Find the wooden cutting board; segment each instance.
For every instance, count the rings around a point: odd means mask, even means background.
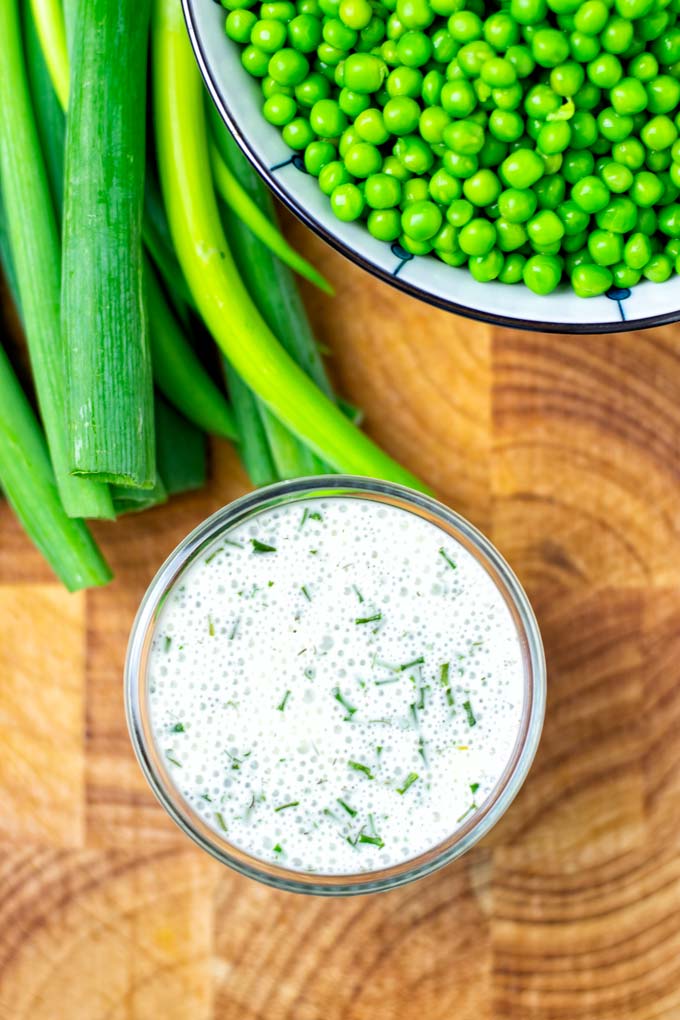
[[[367,429],[384,447],[428,481],[442,498],[486,531],[511,562],[534,601],[546,644],[549,672],[548,716],[538,759],[519,798],[494,833],[464,859],[420,883],[381,896],[330,901],[276,892],[231,873],[201,854],[167,819],[148,791],[130,749],[123,716],[122,669],[127,634],[140,596],[163,558],[192,526],[247,487],[233,452],[224,444],[214,446],[212,480],[207,490],[149,513],[95,528],[117,575],[108,589],[70,596],[60,589],[3,506],[0,510],[0,1017],[4,1020],[676,1020],[680,1017],[680,328],[605,337],[548,336],[494,329],[438,312],[373,281],[293,223],[292,238],[335,283],[335,301],[305,291],[320,340],[330,348],[333,373],[340,391],[365,409]]]

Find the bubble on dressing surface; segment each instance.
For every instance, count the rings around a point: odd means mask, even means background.
[[[437,526],[407,511],[349,497],[299,501],[262,514],[215,540],[187,570],[166,599],[156,625],[149,664],[149,700],[154,736],[177,790],[216,833],[256,857],[304,872],[347,875],[377,870],[411,859],[439,844],[472,818],[494,789],[512,755],[519,731],[524,693],[523,658],[510,609],[487,573],[469,552]]]

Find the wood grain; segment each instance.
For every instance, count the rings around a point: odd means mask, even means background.
[[[433,485],[442,498],[486,530],[508,557],[533,598],[544,635],[549,668],[549,703],[544,738],[529,779],[507,816],[485,842],[464,859],[418,884],[381,896],[333,902],[275,892],[220,868],[187,842],[152,799],[131,754],[123,716],[121,677],[126,638],[140,596],[160,562],[191,527],[247,486],[229,447],[215,443],[211,483],[205,490],[150,513],[95,528],[118,576],[108,589],[74,597],[63,594],[2,505],[0,519],[0,1020],[431,1020],[680,1020],[680,328],[606,337],[547,336],[494,329],[448,316],[374,282],[292,222],[290,236],[331,278],[338,292],[334,302],[305,289],[312,318],[340,390],[364,409],[367,429],[391,452]]]

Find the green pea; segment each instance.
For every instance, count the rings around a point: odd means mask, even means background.
[[[498,249],[494,248],[488,254],[481,256],[471,256],[468,261],[468,268],[473,278],[479,282],[489,282],[497,278],[502,270],[504,262],[504,256]]]
[[[368,26],[371,21],[373,13],[370,3],[366,0],[341,0],[338,10],[340,20],[349,28],[355,30],[361,30]]]
[[[439,258],[448,265],[456,267],[467,265],[468,257],[462,250],[458,250],[457,252],[449,253],[442,251],[437,251],[436,253]]]
[[[305,149],[304,154],[304,161],[305,169],[313,176],[318,177],[324,167],[334,160],[337,154],[334,145],[327,141],[317,140],[309,143]]]
[[[474,205],[480,207],[487,207],[497,200],[501,192],[501,184],[496,175],[489,169],[481,169],[463,182],[463,195]]]
[[[647,93],[642,83],[631,77],[624,77],[610,90],[610,100],[613,108],[619,114],[633,114],[641,112],[646,108],[648,100]]]
[[[565,151],[570,143],[571,137],[571,129],[567,121],[556,121],[543,124],[540,129],[536,138],[537,148],[547,155],[551,155]]]
[[[377,147],[366,142],[360,141],[349,147],[344,155],[345,164],[350,173],[357,178],[366,178],[378,172],[382,166],[382,155]]]
[[[567,61],[570,55],[569,42],[561,31],[551,28],[541,28],[533,36],[531,40],[531,49],[534,59],[539,66],[553,68]],[[586,0],[586,3],[596,3],[600,0]]]
[[[595,36],[591,36],[575,30],[569,35],[569,45],[571,57],[580,63],[586,63],[595,59],[600,51],[600,46],[599,39]]]
[[[659,74],[659,64],[653,54],[645,52],[639,54],[630,60],[628,66],[628,75],[642,83],[649,83]],[[657,110],[653,112],[669,112]]]
[[[386,81],[386,86],[389,96],[393,98],[403,96],[415,99],[420,95],[423,82],[423,75],[418,69],[408,67],[400,66],[393,69],[389,74]]]
[[[391,242],[396,240],[400,236],[401,230],[401,217],[396,209],[390,209],[386,210],[373,210],[369,215],[367,221],[367,227],[371,235],[377,239],[386,242]]]
[[[283,22],[272,19],[263,19],[256,21],[251,32],[251,43],[263,51],[271,54],[274,53],[282,48],[287,37],[287,30],[286,26]]]
[[[587,229],[590,219],[590,215],[583,210],[574,202],[570,200],[561,204],[556,210],[557,214],[564,225],[564,232],[566,237],[578,235]]]
[[[506,11],[497,11],[485,19],[483,26],[484,40],[498,52],[504,52],[511,46],[517,44],[520,39],[519,26]]]
[[[532,87],[527,94],[524,103],[524,107],[525,111],[529,117],[541,120],[545,120],[559,110],[562,104],[561,97],[554,92],[548,85],[543,84],[539,84]]]
[[[569,183],[574,184],[586,176],[592,174],[594,167],[594,159],[591,152],[584,150],[567,150],[564,155],[561,171],[565,179]]]
[[[441,252],[452,253],[460,251],[457,238],[458,234],[457,229],[448,222],[444,222],[439,230],[431,240],[433,248],[437,253]]]
[[[502,88],[492,88],[491,100],[499,111],[515,111],[522,105],[523,95],[523,91],[520,83],[515,83],[514,85]]]
[[[658,223],[658,229],[664,234],[672,238],[680,238],[680,205],[673,203],[660,210],[657,217]]]
[[[479,218],[473,218],[460,231],[458,240],[461,250],[471,256],[479,256],[486,255],[494,246],[496,239],[496,230],[492,223],[485,219]]]
[[[592,83],[601,88],[611,89],[620,81],[623,76],[623,69],[620,61],[614,54],[604,53],[592,60],[587,66],[586,72],[589,79]]]
[[[621,288],[632,288],[641,280],[641,272],[628,267],[625,263],[621,262],[611,268],[614,286]]]
[[[383,119],[385,127],[390,134],[400,136],[412,133],[418,126],[420,114],[420,107],[415,100],[407,96],[400,96],[389,99],[383,110]]]
[[[243,9],[231,10],[227,17],[225,25],[226,35],[235,42],[245,44],[249,42],[252,29],[257,21],[256,15],[252,11]]]
[[[637,230],[651,237],[656,233],[657,225],[657,216],[654,209],[649,209],[639,208],[638,213]]]
[[[441,97],[445,82],[445,80],[441,72],[436,69],[432,69],[424,76],[421,88],[421,96],[426,106],[440,105]]]
[[[599,112],[597,119],[597,127],[602,137],[614,143],[625,140],[633,131],[633,122],[632,117],[619,114],[611,107],[607,107]]]
[[[637,221],[637,207],[631,199],[623,197],[618,197],[611,200],[607,206],[596,214],[596,222],[600,228],[619,234],[627,233],[635,228]]]
[[[592,264],[584,264],[575,267],[571,275],[571,281],[572,287],[577,296],[586,298],[599,296],[606,293],[610,289],[613,279],[612,273],[605,266]]]
[[[526,230],[522,224],[512,223],[500,216],[495,222],[495,226],[497,234],[497,243],[500,250],[504,252],[509,252],[514,251],[520,248],[527,242],[528,236]]]
[[[673,237],[664,246],[664,253],[668,255],[674,260],[680,256],[680,237]]]
[[[442,212],[435,203],[426,200],[412,203],[402,212],[401,222],[403,232],[411,239],[420,241],[429,240],[438,232],[442,224]]]
[[[513,111],[505,111],[496,109],[491,113],[488,124],[489,130],[494,137],[505,142],[515,141],[523,135],[524,125],[522,118],[518,114]]]
[[[667,114],[676,109],[680,100],[680,82],[667,74],[662,74],[648,81],[645,86],[648,98],[648,111],[653,114]]]
[[[615,6],[619,15],[630,20],[641,18],[649,12],[653,4],[654,0],[615,0]]]
[[[583,178],[572,187],[571,198],[579,208],[588,213],[595,213],[606,207],[610,200],[610,192],[604,183],[597,177],[592,174]]]
[[[504,265],[498,277],[499,282],[506,284],[517,284],[522,280],[524,267],[526,260],[523,255],[517,253],[513,253],[506,256]]]
[[[617,194],[623,193],[629,190],[633,183],[633,175],[631,170],[627,167],[614,161],[607,160],[599,172],[599,174],[606,185],[611,192]]]
[[[663,193],[663,185],[658,176],[648,171],[641,171],[634,175],[633,183],[630,191],[633,201],[639,206],[643,208],[649,208],[657,204]]]
[[[629,138],[622,142],[615,144],[612,149],[612,156],[615,161],[633,171],[640,169],[644,164],[646,152],[644,147],[638,139],[634,138]]]
[[[575,268],[584,265],[594,265],[591,257],[586,247],[573,252],[567,253],[565,257],[565,272],[571,281]]]
[[[517,74],[520,79],[528,77],[535,68],[535,62],[530,50],[525,45],[511,45],[506,52],[506,57],[514,66]]]
[[[431,107],[421,112],[419,120],[419,131],[421,135],[428,143],[433,144],[442,142],[445,129],[449,125],[451,118],[442,107]]]
[[[595,263],[602,266],[614,265],[623,258],[623,242],[621,236],[610,231],[597,229],[588,234],[588,249]]]
[[[400,64],[400,60],[398,50],[398,43],[393,40],[385,40],[380,47],[380,56],[385,64],[386,66],[395,67]]]
[[[668,148],[661,150],[648,152],[645,162],[647,168],[654,173],[659,173],[668,169],[671,165],[672,159],[670,150]]]
[[[508,147],[507,143],[501,141],[488,134],[485,139],[484,144],[478,156],[480,166],[486,168],[497,168],[508,154]]]
[[[531,187],[544,174],[544,164],[540,157],[534,151],[527,149],[518,149],[504,160],[500,167],[500,173],[503,180],[509,187],[522,189]]]
[[[386,31],[385,24],[382,19],[376,16],[372,16],[368,24],[359,31],[359,41],[356,48],[360,52],[370,52],[381,43],[385,38]]]
[[[474,110],[477,104],[477,98],[473,87],[467,80],[456,80],[445,83],[441,91],[441,105],[448,114],[454,117],[464,118]]]
[[[381,172],[394,177],[402,183],[408,180],[411,176],[410,171],[393,155],[388,155],[384,160]]]
[[[354,128],[362,141],[370,143],[373,145],[380,145],[387,141],[389,134],[384,122],[382,111],[375,108],[370,108],[361,112],[354,121]]]
[[[434,158],[431,148],[419,137],[414,135],[406,135],[399,138],[395,144],[393,153],[408,170],[417,175],[425,173],[431,168]]]
[[[297,115],[297,104],[293,98],[285,95],[272,95],[265,102],[262,109],[265,119],[270,123],[276,126],[282,127],[290,122]]]
[[[450,123],[443,131],[443,139],[448,148],[461,155],[475,155],[482,149],[485,137],[483,128],[472,120],[458,120]]]
[[[311,108],[321,100],[326,104],[331,104],[338,112],[346,127],[346,117],[339,109],[335,100],[328,99],[330,92],[330,84],[326,78],[318,72],[314,72],[294,87],[294,92],[297,102],[304,107]],[[320,130],[320,134],[328,133]],[[330,110],[331,106],[325,108]]]
[[[429,37],[418,31],[409,30],[398,40],[397,51],[401,63],[410,67],[420,67],[427,64],[432,54],[432,45]]]
[[[272,19],[281,21],[287,23],[296,15],[296,9],[294,4],[285,0],[273,0],[273,2],[263,3],[260,8],[260,19]]]
[[[298,116],[293,119],[283,127],[282,136],[285,143],[291,148],[299,151],[303,150],[314,140],[315,136],[308,119]]]
[[[588,234],[585,230],[577,234],[571,235],[565,235],[560,244],[560,250],[566,253],[572,253],[581,250],[587,243]]]
[[[566,61],[552,68],[550,75],[549,82],[551,89],[558,95],[562,97],[570,97],[575,95],[581,88],[583,84],[585,75],[581,65],[572,61]]]
[[[342,162],[335,160],[326,164],[322,169],[319,175],[319,186],[321,190],[325,195],[330,196],[336,187],[344,184],[351,183],[351,176]]]
[[[270,61],[269,54],[255,46],[251,44],[244,49],[241,54],[241,63],[245,70],[252,76],[263,78],[267,75]],[[281,82],[281,84],[289,84],[286,82]]]
[[[402,189],[400,182],[393,177],[382,173],[377,173],[370,176],[366,179],[364,191],[365,202],[372,209],[382,210],[392,208],[398,205],[401,199]]]
[[[380,57],[367,53],[353,53],[348,56],[344,63],[344,85],[350,90],[361,93],[369,93],[378,91],[382,85],[387,73],[386,65]]]
[[[642,274],[647,280],[657,283],[662,283],[669,279],[673,272],[674,268],[674,263],[668,256],[662,253],[658,253],[653,255],[643,269]]]
[[[476,40],[481,39],[483,35],[483,25],[479,16],[468,10],[462,10],[454,13],[449,17],[447,25],[449,32],[454,40],[463,44]]]
[[[554,291],[560,283],[562,272],[562,265],[559,259],[553,255],[537,254],[528,258],[523,268],[523,281],[530,290],[539,295],[546,295]]]
[[[330,197],[332,209],[337,218],[344,222],[350,222],[359,218],[363,212],[364,204],[364,197],[360,189],[355,184],[347,183],[335,188]]]
[[[601,104],[602,90],[589,81],[585,81],[573,98],[574,104],[578,110],[584,110],[591,111],[597,108]]]
[[[533,215],[538,205],[538,198],[532,190],[511,188],[501,192],[498,200],[501,216],[512,223],[522,223],[528,221]]]
[[[670,65],[680,60],[680,28],[674,26],[663,33],[659,38],[655,40],[652,47],[652,51],[662,65]]]
[[[564,225],[553,210],[542,210],[529,220],[527,227],[527,233],[530,240],[537,249],[552,245],[561,239],[564,234]]]
[[[485,62],[482,66],[480,74],[482,82],[494,88],[506,88],[515,84],[517,80],[517,73],[515,68],[511,61],[505,58],[497,57],[493,57]]]
[[[657,115],[650,119],[643,127],[641,133],[641,139],[648,149],[655,151],[671,147],[678,136],[678,130],[672,120],[667,115]]]
[[[428,189],[430,197],[437,203],[448,206],[462,195],[462,187],[459,180],[451,175],[442,167],[434,173],[429,182]]]
[[[511,0],[510,7],[510,16],[517,22],[522,25],[530,25],[540,23],[545,19],[547,12],[547,5],[546,0]]]
[[[533,190],[537,197],[539,208],[556,210],[563,203],[566,191],[566,182],[562,176],[556,174],[549,176],[545,176],[535,184]]]
[[[274,81],[270,76],[266,75],[261,82],[261,88],[264,98],[267,99],[274,95],[286,95],[294,98],[294,87],[283,85]]]
[[[475,210],[473,205],[465,199],[456,199],[450,205],[446,214],[447,221],[453,226],[457,228],[465,226],[473,217]]]

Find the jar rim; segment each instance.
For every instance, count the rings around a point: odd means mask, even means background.
[[[530,602],[511,568],[490,541],[473,525],[433,497],[401,485],[362,476],[326,475],[281,482],[251,492],[222,507],[193,529],[162,564],[144,594],[132,627],[126,657],[124,682],[126,719],[135,755],[156,798],[185,834],[220,862],[249,877],[283,890],[324,895],[347,895],[388,890],[427,875],[459,857],[479,841],[503,815],[523,784],[536,752],[544,719],[546,694],[546,667],[540,632]],[[460,542],[485,569],[506,601],[516,625],[524,660],[524,700],[518,736],[511,756],[492,793],[469,821],[454,830],[448,838],[416,857],[381,869],[352,875],[321,875],[298,871],[261,860],[222,838],[189,805],[172,780],[154,742],[148,702],[148,659],[156,622],[165,598],[179,577],[218,536],[262,512],[284,504],[306,500],[339,497],[362,498],[398,507],[432,522]]]

